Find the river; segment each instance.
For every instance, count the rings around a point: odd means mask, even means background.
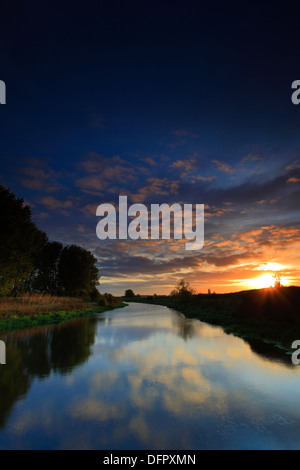
[[[247,449],[300,449],[299,429],[300,425],[300,366],[291,364],[291,358],[267,344],[250,342],[232,335],[225,334],[222,328],[185,318],[177,312],[162,306],[132,303],[127,307],[58,325],[18,331],[0,336],[6,342],[6,364],[0,366],[0,449],[106,449],[148,450]]]

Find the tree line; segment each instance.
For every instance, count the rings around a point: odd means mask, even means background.
[[[24,198],[18,198],[7,188],[0,186],[0,296],[15,295],[25,292],[40,292],[54,295],[83,296],[97,297],[97,287],[99,276],[99,272],[96,266],[97,258],[89,251],[75,244],[64,247],[62,243],[55,241],[49,241],[47,234],[39,229],[32,220],[32,214],[30,208],[24,204]]]

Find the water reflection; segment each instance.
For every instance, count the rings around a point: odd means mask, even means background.
[[[175,329],[176,327],[178,331],[178,335],[185,340],[189,340],[188,339],[193,337],[195,333],[194,329],[194,325],[195,323],[193,320],[186,318],[182,315],[181,314],[177,314],[173,316],[173,324]]]
[[[278,362],[284,363],[287,367],[293,368],[295,367],[291,360],[291,355],[287,354],[282,350],[267,342],[263,342],[258,340],[248,339],[244,339],[250,346],[251,350],[258,355],[263,358],[269,361]]]
[[[0,369],[1,400],[0,405],[1,421],[0,448],[26,448],[165,449],[280,448],[300,448],[300,441],[296,432],[300,422],[298,399],[300,390],[299,369],[278,358],[268,345],[258,345],[224,333],[221,328],[185,318],[175,312],[159,306],[133,304],[128,307],[58,326],[14,333],[6,336],[7,348],[7,364]]]
[[[2,367],[0,375],[0,391],[1,395],[0,406],[0,426],[4,425],[12,407],[15,401],[26,394],[30,387],[33,380],[37,377],[41,379],[48,377],[52,371],[62,374],[70,373],[75,367],[85,362],[91,353],[91,347],[95,341],[95,337],[97,322],[96,318],[91,317],[87,319],[82,319],[56,326],[45,327],[28,330],[21,330],[1,337],[5,342],[7,350],[8,367]]]

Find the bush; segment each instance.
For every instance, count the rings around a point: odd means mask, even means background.
[[[107,304],[105,298],[105,297],[100,294],[100,296],[97,301],[97,305],[103,307],[105,307]]]
[[[182,304],[184,304],[189,303],[195,294],[195,292],[190,286],[188,282],[186,282],[182,279],[177,285],[174,290],[170,293],[170,295],[175,303]]]
[[[132,289],[127,289],[125,292],[124,296],[130,298],[135,297],[135,295]]]
[[[95,287],[90,291],[89,296],[90,300],[94,302],[98,302],[98,301],[101,296],[101,295],[97,288]]]

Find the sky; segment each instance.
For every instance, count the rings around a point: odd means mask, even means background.
[[[300,106],[292,103],[292,83],[300,77],[297,12],[286,3],[279,6],[265,2],[185,2],[145,1],[137,3],[110,0],[79,2],[33,1],[16,5],[8,2],[0,6],[0,79],[6,83],[6,105],[0,105],[0,184],[9,188],[31,208],[34,222],[54,240],[67,244],[76,243],[91,251],[97,257],[100,274],[100,291],[121,295],[129,288],[140,294],[168,294],[180,279],[185,279],[198,292],[229,292],[271,285],[274,272],[281,270],[283,285],[298,285],[300,281],[300,222],[299,217],[300,173]],[[186,251],[185,240],[99,240],[96,235],[96,207],[103,203],[118,204],[119,195],[127,195],[128,203],[157,204],[205,204],[204,245],[201,250]]]

